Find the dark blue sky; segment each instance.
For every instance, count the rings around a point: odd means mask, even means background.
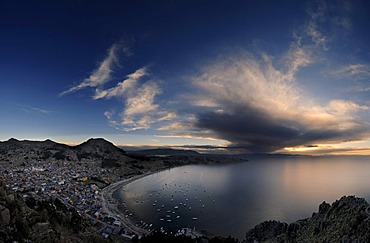
[[[158,146],[211,145],[218,149],[232,148],[236,151],[266,152],[349,153],[365,153],[369,145],[369,127],[370,55],[369,4],[365,1],[235,1],[0,1],[0,69],[1,141],[14,137],[21,139],[52,139],[62,142],[78,143],[91,137],[104,137],[117,144]]]

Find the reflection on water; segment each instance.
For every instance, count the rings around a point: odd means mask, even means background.
[[[142,220],[156,228],[164,227],[168,231],[174,232],[183,227],[195,227],[199,230],[205,230],[211,234],[222,235],[230,235],[243,239],[246,231],[262,221],[272,219],[288,222],[311,216],[312,212],[317,211],[318,205],[323,201],[332,202],[344,195],[355,195],[370,200],[370,161],[368,157],[351,157],[307,158],[298,158],[258,159],[243,163],[217,166],[213,165],[196,165],[180,167],[158,173],[135,181],[122,188],[119,193],[121,200],[126,202],[127,208],[137,221]]]

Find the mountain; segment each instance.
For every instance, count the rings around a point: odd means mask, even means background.
[[[34,164],[40,161],[68,161],[91,162],[100,163],[102,167],[118,167],[132,160],[127,156],[125,151],[115,146],[113,143],[109,142],[102,138],[90,139],[77,146],[71,146],[54,142],[50,140],[40,141],[30,141],[26,140],[22,141],[12,138],[7,141],[0,143],[0,161],[5,160],[3,161],[17,165],[26,163],[30,163]]]
[[[76,146],[73,148],[79,160],[86,159],[102,159],[102,167],[118,167],[127,162],[132,160],[126,156],[126,152],[122,149],[117,147],[112,143],[102,138],[92,138],[87,141],[81,144]]]
[[[130,151],[131,154],[144,155],[163,156],[178,155],[182,155],[195,156],[200,155],[198,152],[191,150],[169,149],[171,148],[159,148],[157,149],[151,149],[134,151]]]

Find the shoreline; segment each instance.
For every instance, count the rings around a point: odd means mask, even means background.
[[[148,171],[142,174],[126,178],[112,183],[101,190],[101,195],[100,195],[102,206],[102,210],[109,215],[121,221],[122,226],[127,230],[141,237],[141,236],[149,234],[151,231],[135,225],[135,223],[129,217],[125,217],[123,213],[119,208],[119,200],[113,197],[114,192],[118,190],[119,188],[124,186],[130,183],[153,174],[161,172],[175,168],[190,165],[201,165],[199,164],[182,164],[184,165],[179,165],[171,167],[163,167],[153,171]],[[197,236],[204,235],[208,235],[197,231],[194,231]],[[238,161],[233,163],[247,162],[244,160],[242,161]],[[193,231],[192,229],[189,230]]]
[[[121,223],[124,228],[139,236],[145,235],[151,232],[141,227],[136,226],[135,223],[130,220],[130,218],[124,216],[119,209],[118,205],[120,202],[113,196],[114,192],[118,190],[119,188],[124,186],[130,183],[150,175],[164,171],[171,168],[164,168],[157,171],[149,171],[140,175],[138,175],[118,181],[111,184],[101,190],[101,196],[102,210],[109,215],[111,215],[115,218],[119,219]]]

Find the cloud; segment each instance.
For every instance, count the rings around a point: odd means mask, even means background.
[[[8,105],[13,107],[17,107],[17,109],[21,109],[23,111],[27,113],[37,114],[41,114],[44,115],[52,113],[53,111],[37,107],[27,105],[16,103],[6,103],[0,102],[1,103],[5,105]]]
[[[96,89],[95,96],[94,94],[93,99],[99,99],[104,98],[109,99],[113,97],[119,97],[124,95],[131,91],[137,86],[137,82],[143,77],[146,75],[148,75],[146,67],[142,67],[126,77],[128,78],[124,80],[123,81],[118,83],[115,87],[108,89],[105,90],[101,89]]]
[[[161,108],[155,103],[155,99],[162,91],[156,81],[152,80],[148,71],[148,67],[145,66],[126,76],[125,79],[117,83],[111,88],[104,87],[107,82],[112,80],[111,74],[118,63],[118,52],[121,51],[128,57],[134,55],[129,48],[119,44],[114,44],[108,49],[107,56],[99,65],[83,82],[61,93],[60,96],[86,88],[96,87],[95,94],[91,97],[95,100],[117,98],[121,103],[123,107],[121,112],[117,112],[113,110],[104,111],[104,115],[107,119],[110,126],[120,130],[130,131],[142,129],[149,129],[153,123],[170,120],[176,118],[176,113]]]
[[[124,113],[126,117],[129,117],[134,116],[138,114],[143,114],[152,111],[157,110],[158,106],[158,105],[154,104],[154,100],[155,96],[161,93],[161,90],[160,90],[158,85],[154,82],[148,82],[144,84],[135,92],[137,94],[130,97],[126,100],[126,108]]]
[[[333,1],[317,0],[309,3],[307,9],[308,18],[303,27],[298,37],[301,43],[305,42],[306,45],[311,45],[316,48],[329,52],[330,46],[345,39],[347,34],[352,30],[352,23],[349,16],[353,11],[352,5],[350,1]]]
[[[325,50],[328,50],[327,43],[329,41],[327,36],[325,36],[324,31],[320,30],[320,24],[321,24],[326,21],[326,16],[328,9],[327,5],[325,1],[318,1],[318,4],[315,6],[313,6],[307,10],[309,16],[309,20],[306,23],[304,29],[305,34],[309,37],[314,44],[321,47]]]
[[[359,116],[370,108],[349,100],[336,99],[321,103],[304,93],[297,80],[301,71],[317,61],[323,59],[321,50],[329,51],[329,43],[334,43],[338,28],[328,32],[326,30],[335,25],[333,18],[340,19],[349,29],[350,21],[344,16],[350,12],[349,7],[341,12],[336,12],[339,6],[319,0],[316,5],[307,10],[309,17],[301,30],[295,33],[295,38],[286,53],[279,57],[274,57],[264,53],[257,56],[245,51],[239,51],[223,55],[201,68],[198,74],[193,77],[192,84],[199,92],[188,96],[194,108],[194,120],[189,123],[183,122],[177,122],[161,127],[160,130],[171,131],[172,135],[185,136],[197,136],[204,131],[211,137],[230,141],[229,147],[243,148],[252,152],[273,152],[287,147],[302,146],[319,143],[323,144],[348,141],[360,140],[369,136],[369,124]],[[336,75],[352,77],[368,75],[369,69],[364,65],[353,65],[344,67],[337,71]],[[188,129],[188,134],[183,130]],[[173,129],[179,129],[176,133]]]
[[[102,85],[111,80],[111,75],[113,71],[114,66],[118,64],[118,52],[121,48],[121,46],[117,44],[113,44],[108,50],[107,56],[105,58],[93,72],[92,72],[88,78],[84,79],[84,81],[77,85],[61,93],[60,96],[66,95],[66,94],[80,90],[84,88],[91,87],[96,87]]]
[[[370,91],[370,87],[368,81],[370,77],[370,66],[367,64],[348,64],[350,65],[345,65],[340,67],[336,70],[331,72],[331,75],[336,78],[342,79],[346,79],[350,81],[351,81],[349,87],[342,89],[342,91],[347,92],[354,92],[358,93],[363,92],[368,92]]]
[[[195,107],[201,107],[196,114],[196,120],[192,125],[201,130],[213,131],[214,137],[230,141],[232,146],[242,147],[253,152],[269,152],[293,146],[318,143],[347,141],[360,139],[368,133],[367,124],[356,117],[357,113],[368,109],[368,107],[359,105],[352,101],[340,100],[333,100],[326,104],[321,105],[306,97],[299,88],[295,79],[298,72],[311,63],[310,56],[302,49],[293,46],[283,58],[283,66],[276,68],[270,57],[257,58],[247,53],[237,54],[226,56],[203,68],[199,74],[193,78],[193,85],[200,89],[199,93],[194,100]],[[277,64],[282,62],[276,59]]]
[[[43,114],[47,114],[51,113],[51,111],[35,107],[24,105],[18,105],[22,107],[22,110],[28,113],[34,113]]]
[[[156,121],[158,117],[153,115],[153,112],[156,112],[158,109],[158,105],[154,103],[155,96],[161,93],[158,85],[154,82],[147,82],[133,92],[133,95],[128,98],[125,102],[125,108],[122,115],[123,119],[122,125],[127,126],[126,130],[149,129],[151,124]]]
[[[370,77],[370,66],[365,64],[352,64],[344,66],[343,66],[333,72],[332,74],[340,78],[353,78],[357,80],[364,79],[366,79]]]
[[[147,67],[143,67],[128,75],[126,79],[117,83],[114,87],[107,89],[101,89],[103,88],[96,89],[95,95],[92,98],[96,100],[101,99],[110,99],[114,97],[118,98],[123,104],[122,112],[118,113],[113,111],[106,111],[103,115],[108,119],[109,125],[118,129],[126,131],[131,131],[143,129],[149,129],[153,123],[161,122],[171,120],[177,117],[175,112],[165,110],[164,108],[160,108],[158,104],[156,104],[155,99],[162,91],[159,86],[158,83],[150,79],[150,75]]]

